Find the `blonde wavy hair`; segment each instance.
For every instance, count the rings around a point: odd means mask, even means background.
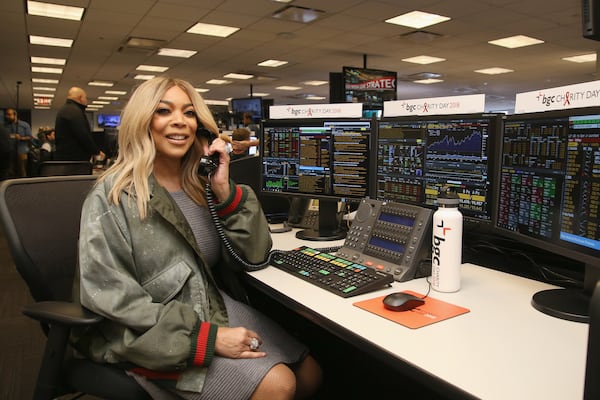
[[[118,206],[121,192],[127,192],[130,200],[134,198],[142,220],[147,216],[147,204],[150,198],[148,179],[153,170],[156,151],[150,128],[154,113],[167,90],[176,86],[182,89],[189,97],[193,105],[199,127],[203,126],[216,137],[219,131],[210,111],[202,98],[189,82],[180,79],[165,77],[156,77],[141,84],[134,92],[122,112],[118,136],[118,153],[117,158],[113,165],[99,178],[99,182],[111,176],[113,186],[109,193],[109,201]],[[201,140],[196,136],[194,143],[182,160],[181,176],[182,188],[195,202],[201,205],[206,205],[204,186],[207,179],[198,176],[197,171],[200,159],[203,153]]]

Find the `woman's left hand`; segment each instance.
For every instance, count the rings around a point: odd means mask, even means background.
[[[223,357],[232,358],[256,358],[265,357],[266,353],[259,350],[262,340],[256,332],[242,327],[218,327],[215,345],[215,354]]]

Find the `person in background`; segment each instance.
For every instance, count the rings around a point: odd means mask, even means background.
[[[10,164],[10,141],[9,139],[10,135],[9,131],[5,127],[0,125],[0,181],[4,180],[9,178]]]
[[[27,168],[29,148],[29,143],[32,139],[32,133],[30,125],[26,122],[18,119],[18,115],[15,108],[7,108],[5,111],[5,126],[8,128],[11,139],[11,143],[13,143],[16,148],[16,162],[15,175],[19,177],[27,177]]]
[[[253,263],[264,262],[272,245],[268,225],[255,193],[247,186],[235,184],[229,177],[229,156],[226,143],[218,137],[218,128],[202,98],[187,81],[159,76],[145,82],[135,90],[123,111],[118,138],[119,151],[115,163],[102,174],[83,204],[74,300],[104,317],[103,321],[82,331],[75,330],[72,339],[77,350],[96,361],[123,367],[150,393],[158,396],[167,389],[186,399],[283,399],[302,398],[314,394],[321,383],[321,369],[306,347],[273,321],[238,299],[245,299],[244,291],[237,278],[244,268],[229,255],[208,211],[207,182],[225,235],[242,257]],[[202,155],[218,155],[218,167],[208,176],[197,175]],[[210,138],[196,134],[200,125]]]
[[[250,132],[245,128],[238,128],[232,132],[232,137],[227,134],[220,134],[221,138],[232,145],[231,161],[233,160],[245,157],[249,155],[249,148],[253,146],[258,146],[260,141],[256,138],[250,138]]]
[[[94,157],[103,160],[105,157],[104,153],[98,148],[93,139],[89,123],[85,114],[85,110],[87,103],[87,95],[85,91],[78,87],[73,87],[69,89],[66,102],[58,112],[55,121],[55,129],[56,135],[55,144],[56,148],[54,156],[54,160],[89,161]]]
[[[251,112],[245,112],[242,117],[242,122],[243,126],[251,132],[255,134],[259,134],[259,126],[253,121],[253,117]]]
[[[231,159],[233,160],[245,157],[249,155],[249,149],[250,145],[246,146],[244,142],[250,142],[250,131],[245,128],[236,128],[232,133],[232,152]]]
[[[54,129],[47,128],[37,135],[41,141],[40,152],[40,161],[46,161],[53,160],[55,133]]]
[[[244,112],[242,122],[245,129],[247,129],[250,133],[248,140],[234,140],[232,143],[235,149],[237,147],[238,151],[243,153],[248,152],[250,147],[254,146],[258,147],[260,142],[258,138],[250,138],[251,134],[259,135],[260,126],[254,123],[252,113],[250,112]]]

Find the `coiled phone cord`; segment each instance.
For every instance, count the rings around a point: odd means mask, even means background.
[[[285,251],[275,250],[270,251],[267,258],[263,263],[253,264],[242,258],[234,249],[226,235],[214,204],[214,199],[210,184],[210,175],[205,188],[208,209],[212,220],[217,231],[218,236],[222,241],[228,253],[239,263],[248,271],[257,271],[265,268],[269,266],[274,255],[287,253]]]

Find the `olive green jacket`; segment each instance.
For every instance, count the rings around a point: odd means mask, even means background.
[[[83,205],[79,244],[79,270],[74,283],[74,300],[106,318],[98,325],[83,331],[75,331],[72,337],[76,349],[97,362],[131,365],[135,371],[179,389],[199,392],[203,385],[207,367],[212,359],[217,327],[229,325],[224,303],[217,286],[230,292],[236,290],[236,275],[242,271],[242,267],[230,261],[222,245],[223,258],[218,266],[212,269],[207,266],[197,245],[190,226],[171,196],[151,176],[149,180],[151,193],[147,218],[140,220],[135,201],[123,192],[118,206],[108,202],[110,178],[96,185],[88,195]],[[216,206],[225,232],[233,246],[242,257],[253,263],[264,261],[272,244],[267,222],[256,196],[249,187],[231,183],[232,191],[230,198]]]

